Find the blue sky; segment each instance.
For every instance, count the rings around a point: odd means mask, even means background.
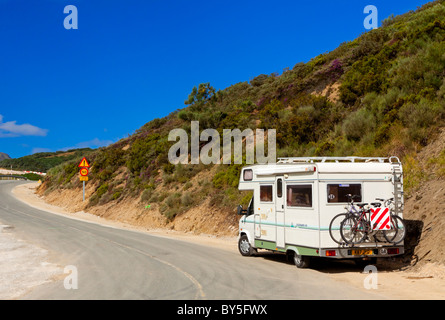
[[[414,9],[430,1],[399,0],[395,1],[369,0],[319,1],[209,0],[205,1],[183,0],[128,0],[124,1],[66,0],[0,0],[0,150],[15,158],[41,151],[54,151],[82,147],[99,147],[109,144],[129,135],[149,121],[184,107],[184,102],[194,85],[209,81],[214,88],[221,89],[242,81],[247,81],[260,74],[281,73],[283,69],[334,49],[343,42],[353,40],[366,30],[363,25],[365,5],[377,6],[379,23],[391,14],[399,15]],[[75,5],[78,10],[78,29],[65,30],[63,21],[68,15],[63,12],[66,5]]]

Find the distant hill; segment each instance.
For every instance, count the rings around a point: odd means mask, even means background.
[[[0,167],[9,168],[12,166],[14,170],[32,171],[41,172],[46,172],[50,169],[64,162],[80,157],[85,156],[94,150],[89,148],[82,149],[74,149],[66,151],[49,152],[37,153],[32,155],[26,156],[20,158],[12,159],[7,155],[0,152]],[[1,159],[1,155],[5,155],[8,157]]]
[[[5,159],[11,159],[9,155],[5,153],[0,152],[0,161],[4,160]]]

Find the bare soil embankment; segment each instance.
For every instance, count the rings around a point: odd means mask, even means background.
[[[412,238],[410,240],[413,246],[412,259],[412,263],[421,267],[425,264],[430,263],[445,265],[445,177],[438,173],[444,169],[442,164],[435,160],[440,158],[445,153],[445,127],[437,135],[431,144],[422,149],[416,157],[418,175],[422,178],[422,181],[416,189],[406,196],[406,202],[404,210],[404,218],[411,222],[411,234]],[[418,239],[413,239],[416,235]]]
[[[46,184],[44,183],[37,189],[37,193],[44,198],[46,202],[62,208],[68,212],[72,213],[84,211],[107,220],[118,222],[147,230],[160,229],[172,230],[196,234],[205,234],[213,236],[236,236],[238,218],[234,210],[226,210],[218,209],[211,205],[209,197],[199,205],[191,207],[185,212],[170,220],[160,212],[160,208],[158,203],[144,203],[139,196],[135,198],[128,196],[118,200],[114,200],[106,203],[89,206],[89,200],[97,190],[98,186],[94,181],[89,181],[86,185],[86,202],[82,198],[82,188],[62,188],[51,190],[46,189]],[[192,186],[188,190],[192,194],[196,191],[199,183],[214,172],[200,172],[190,180]],[[169,186],[159,185],[156,190],[159,194],[166,192],[170,192]],[[74,176],[71,181],[74,182],[78,177]]]

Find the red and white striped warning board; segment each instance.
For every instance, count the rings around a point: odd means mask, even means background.
[[[390,214],[390,209],[386,207],[383,207],[379,208],[372,208],[371,211],[371,223],[373,230],[387,230],[391,229],[390,220],[391,219]]]

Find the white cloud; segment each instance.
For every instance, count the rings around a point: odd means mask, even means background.
[[[42,129],[38,127],[34,126],[30,124],[17,124],[16,121],[3,122],[3,117],[4,116],[0,115],[0,138],[10,137],[29,136],[46,136],[48,131],[47,129]]]
[[[109,140],[101,140],[97,138],[95,138],[89,141],[81,142],[75,145],[79,148],[95,148],[104,147],[109,145],[113,143],[113,141]]]
[[[48,148],[44,148],[36,147],[32,149],[31,154],[46,152],[54,152],[50,149]]]
[[[97,138],[95,138],[91,140],[78,143],[74,146],[69,147],[65,147],[61,149],[58,150],[61,151],[65,151],[73,149],[86,148],[90,148],[94,149],[96,148],[105,147],[113,143],[115,143],[111,140],[101,140]]]

